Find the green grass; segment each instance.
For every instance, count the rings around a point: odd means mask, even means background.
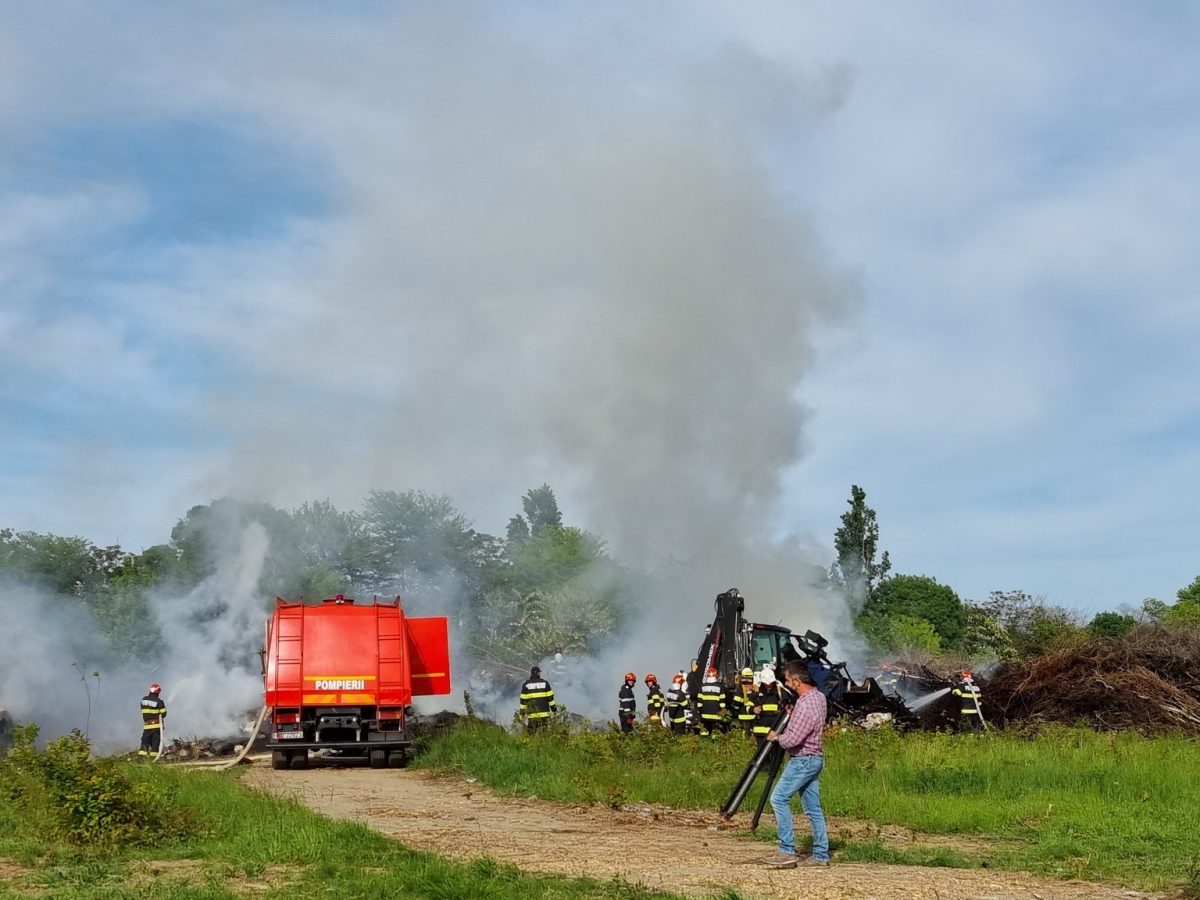
[[[150,898],[157,900],[213,900],[245,896],[244,881],[258,882],[263,889],[249,892],[265,898],[465,898],[641,898],[670,896],[619,882],[532,875],[485,858],[464,865],[409,849],[361,825],[327,820],[289,801],[249,791],[238,784],[235,775],[174,768],[129,765],[127,774],[138,780],[149,780],[166,790],[178,807],[194,812],[201,825],[199,834],[157,847],[100,852],[67,844],[48,836],[48,824],[35,809],[0,798],[0,857],[27,870],[0,883],[0,897],[39,896],[58,898]]]
[[[872,839],[835,841],[840,858],[960,866],[981,865],[1116,882],[1158,889],[1192,881],[1200,852],[1200,744],[1184,737],[1145,738],[1133,733],[1099,734],[1086,729],[1050,728],[1039,733],[939,734],[898,735],[889,731],[841,731],[828,735],[822,793],[826,814],[900,827],[929,834],[967,836],[963,848],[890,846]],[[678,808],[719,808],[749,760],[752,745],[738,734],[717,741],[696,737],[676,738],[656,728],[637,735],[545,733],[515,737],[476,721],[433,743],[418,765],[473,776],[502,793],[576,803],[660,802]],[[751,810],[758,796],[753,790],[741,808]],[[763,825],[774,824],[768,808]]]

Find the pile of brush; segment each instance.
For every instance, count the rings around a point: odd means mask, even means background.
[[[1080,645],[1062,649],[1031,661],[1004,664],[982,685],[985,716],[995,724],[1041,721],[1069,724],[1085,723],[1104,730],[1137,730],[1150,734],[1179,731],[1200,735],[1200,632],[1149,625],[1138,627],[1120,639],[1096,639]]]

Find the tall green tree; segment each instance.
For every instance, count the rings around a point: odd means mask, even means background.
[[[872,593],[860,618],[860,627],[867,632],[875,621],[888,621],[901,617],[922,620],[929,623],[943,647],[957,646],[963,637],[966,626],[966,612],[962,601],[953,589],[927,576],[895,575],[880,582]]]
[[[157,661],[160,637],[157,625],[147,603],[151,591],[163,581],[160,572],[161,556],[156,553],[131,556],[116,574],[106,583],[93,606],[93,613],[110,646],[113,656],[123,661],[146,663]]]
[[[518,514],[510,518],[506,528],[506,542],[511,545],[516,545],[530,538],[531,532],[527,521],[522,515]]]
[[[1192,583],[1177,592],[1177,603],[1162,610],[1161,619],[1165,624],[1195,626],[1200,625],[1200,575]]]
[[[1016,651],[1009,634],[995,617],[979,606],[965,604],[965,629],[958,648],[968,659],[979,661],[992,659],[997,660],[1008,660],[1015,657]]]
[[[531,535],[535,537],[547,530],[560,527],[562,523],[562,516],[554,493],[548,484],[544,483],[541,487],[532,489],[526,492],[522,501],[525,517],[528,522]]]
[[[1191,603],[1200,605],[1200,576],[1197,576],[1188,586],[1180,589],[1177,593],[1177,600],[1181,603]]]
[[[363,586],[377,594],[453,595],[455,601],[467,601],[476,596],[499,566],[502,549],[496,538],[475,531],[468,520],[457,510],[448,496],[410,490],[405,492],[371,491],[366,500],[362,520],[365,545]]]
[[[266,550],[261,561],[262,570],[256,589],[265,599],[277,595],[289,598],[307,596],[346,584],[330,563],[334,551],[315,534],[313,523],[334,512],[329,507],[312,514],[292,514],[265,503],[244,501],[233,498],[222,498],[209,504],[192,507],[172,530],[171,546],[178,560],[174,568],[176,586],[185,589],[193,587],[211,576],[223,565],[241,558],[245,539],[252,525],[261,527],[267,536]]]
[[[583,576],[592,568],[599,565],[611,565],[605,545],[599,538],[579,528],[561,525],[553,528],[545,528],[536,535],[507,548],[506,553],[512,565],[506,576],[516,588],[523,593],[553,590]]]
[[[866,504],[866,491],[857,485],[852,485],[851,498],[847,501],[850,509],[841,516],[841,526],[835,531],[834,542],[836,561],[831,565],[829,576],[831,583],[845,593],[859,609],[865,604],[875,587],[887,574],[891,567],[889,555],[885,550],[880,560],[876,561],[879,537],[879,530],[875,511]]]

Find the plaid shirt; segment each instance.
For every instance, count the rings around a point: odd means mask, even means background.
[[[825,697],[820,690],[814,688],[799,697],[792,709],[788,722],[778,739],[779,744],[793,756],[804,755],[823,756],[823,732],[825,723],[827,706]]]

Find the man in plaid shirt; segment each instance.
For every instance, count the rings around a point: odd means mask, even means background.
[[[775,741],[791,756],[779,777],[770,799],[776,817],[779,845],[777,853],[765,862],[772,868],[793,868],[797,866],[793,817],[790,805],[791,796],[800,793],[801,806],[810,823],[813,835],[813,852],[811,857],[802,861],[800,865],[828,867],[830,863],[827,831],[819,794],[819,776],[823,768],[823,734],[826,717],[826,698],[815,686],[812,676],[803,661],[793,660],[784,666],[784,683],[798,696],[782,732],[768,731],[767,741]]]

